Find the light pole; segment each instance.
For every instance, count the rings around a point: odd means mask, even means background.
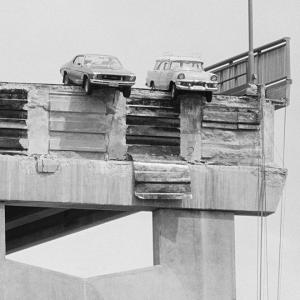
[[[253,5],[252,0],[248,0],[248,17],[249,37],[249,44],[248,61],[248,65],[247,80],[248,84],[249,84],[253,83],[254,77],[254,60],[253,41]]]

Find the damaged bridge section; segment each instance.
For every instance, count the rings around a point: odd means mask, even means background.
[[[274,98],[269,99],[262,88],[255,96],[215,95],[209,104],[200,94],[183,93],[178,96],[180,109],[174,107],[168,92],[133,89],[131,97],[127,100],[115,89],[95,89],[90,96],[85,95],[80,87],[44,84],[0,83],[0,237],[1,276],[0,299],[81,299],[133,300],[148,299],[202,300],[235,299],[234,242],[234,215],[256,215],[264,206],[264,216],[275,213],[285,182],[286,170],[277,167],[274,161],[274,110],[284,106],[282,98],[280,107]],[[119,274],[82,279],[16,263],[5,259],[5,253],[10,253],[139,211],[151,211],[153,215],[153,267]],[[258,192],[264,186],[267,201],[263,204],[261,196]],[[41,294],[36,293],[36,279],[41,287]]]

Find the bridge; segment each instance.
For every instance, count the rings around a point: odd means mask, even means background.
[[[131,97],[127,100],[115,89],[96,89],[91,96],[85,95],[80,87],[51,84],[4,83],[0,84],[0,252],[0,299],[156,299],[198,300],[203,299],[235,299],[234,215],[255,216],[259,213],[266,216],[275,212],[281,196],[286,177],[286,170],[278,167],[274,162],[274,115],[276,110],[288,104],[288,99],[277,94],[267,92],[261,84],[257,95],[228,95],[224,92],[215,95],[209,104],[202,95],[185,93],[179,95],[180,112],[172,107],[169,93],[144,89],[133,89]],[[5,258],[6,254],[139,211],[151,211],[153,215],[153,267],[127,272],[83,279],[15,262]]]

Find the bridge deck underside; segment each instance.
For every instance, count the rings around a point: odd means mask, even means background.
[[[14,206],[6,206],[5,212],[6,224],[6,250],[7,254],[57,238],[69,234],[118,218],[125,216],[131,213],[127,211],[109,210],[74,209],[58,208],[36,207]]]

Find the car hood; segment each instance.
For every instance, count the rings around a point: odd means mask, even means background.
[[[209,81],[211,80],[211,76],[215,74],[203,71],[194,71],[186,70],[182,70],[177,72],[177,75],[183,73],[185,76],[185,80],[204,80]]]
[[[126,69],[122,68],[123,69],[119,69],[113,70],[115,69],[109,69],[98,67],[94,67],[92,68],[88,68],[92,71],[90,72],[97,73],[105,74],[122,75],[133,75],[135,74]]]

